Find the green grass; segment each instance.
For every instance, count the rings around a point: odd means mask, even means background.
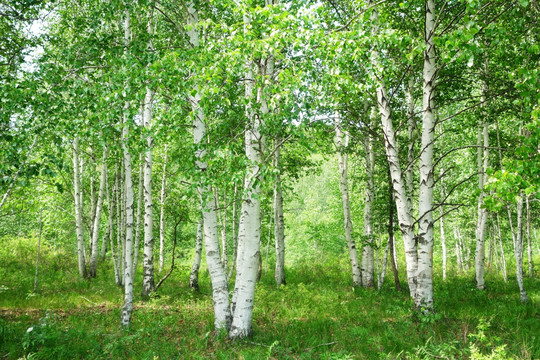
[[[165,283],[157,295],[145,303],[138,297],[130,329],[124,330],[119,326],[122,291],[114,283],[110,263],[102,264],[97,280],[78,280],[74,255],[45,248],[39,292],[33,295],[33,243],[21,242],[7,244],[0,253],[0,359],[16,359],[22,357],[38,359],[183,359],[392,359],[473,358],[477,359],[540,358],[540,289],[538,279],[525,279],[531,302],[521,305],[515,280],[506,284],[488,272],[488,291],[481,292],[475,289],[472,274],[443,281],[437,278],[435,292],[437,313],[428,317],[418,317],[411,310],[411,304],[405,292],[399,293],[394,290],[389,277],[382,291],[351,288],[347,258],[323,263],[303,263],[287,269],[287,285],[278,289],[274,286],[272,272],[263,277],[257,287],[252,338],[232,343],[225,336],[213,333],[213,316],[210,284],[207,271],[203,270],[200,277],[201,292],[196,294],[188,288],[189,265],[187,261]],[[139,283],[135,293],[141,292]]]

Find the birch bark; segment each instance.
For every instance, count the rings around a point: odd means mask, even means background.
[[[349,253],[349,258],[352,270],[353,286],[362,286],[362,281],[363,269],[361,269],[358,258],[356,246],[352,235],[353,231],[352,226],[352,222],[350,208],[348,184],[348,154],[341,151],[348,146],[349,138],[348,134],[345,134],[345,139],[343,139],[343,133],[341,129],[341,125],[339,119],[339,115],[336,115],[336,122],[335,127],[337,148],[338,164],[340,176],[340,186],[344,218],[344,223],[345,237]]]
[[[225,270],[228,269],[227,247],[226,230],[226,189],[224,189],[223,206],[220,206],[219,199],[219,191],[216,187],[214,197],[216,202],[216,206],[218,218],[218,223],[220,224],[221,240],[221,261]]]
[[[154,91],[147,85],[144,105],[143,124],[148,132],[147,139],[147,147],[145,155],[144,174],[144,202],[145,206],[144,225],[143,271],[143,277],[142,298],[147,297],[155,289],[154,270],[154,264],[153,260],[154,254],[153,219],[152,177],[152,156],[154,140],[150,132],[153,116],[153,105]],[[149,20],[148,27],[149,42],[148,45],[150,51],[153,47],[152,41],[153,29],[152,19]]]
[[[133,288],[132,269],[133,241],[134,195],[132,181],[132,172],[131,155],[129,151],[127,142],[128,130],[129,102],[126,100],[124,107],[122,139],[122,144],[124,156],[125,177],[126,215],[126,234],[124,252],[124,303],[121,314],[121,324],[127,328],[130,324],[131,316],[133,308]],[[126,49],[129,44],[131,36],[130,23],[130,13],[126,9],[124,25]]]
[[[434,183],[433,164],[433,156],[435,125],[434,108],[434,92],[436,76],[435,49],[434,41],[435,29],[435,5],[433,0],[427,0],[425,4],[425,38],[426,49],[424,53],[423,86],[423,114],[421,148],[419,168],[420,168],[419,204],[418,255],[417,289],[415,303],[417,308],[429,312],[433,310],[433,211],[433,187]]]
[[[202,249],[203,243],[203,225],[202,220],[199,220],[197,226],[196,243],[195,254],[191,271],[189,283],[189,287],[195,290],[199,290],[198,278],[201,260]]]
[[[97,195],[97,200],[95,210],[93,227],[92,238],[93,236],[92,243],[89,277],[95,278],[97,274],[97,265],[99,246],[98,248],[99,231],[99,227],[101,218],[101,214],[104,198],[105,188],[106,184],[107,164],[107,149],[103,149],[103,155],[102,166],[100,180],[99,191]]]
[[[382,67],[380,64],[379,53],[375,48],[371,53],[371,61],[375,70],[371,75],[377,86],[376,94],[377,96],[377,104],[380,115],[384,138],[386,156],[389,167],[393,185],[398,221],[404,244],[406,261],[407,281],[409,286],[410,296],[414,299],[416,295],[416,279],[418,264],[418,255],[416,241],[414,235],[412,208],[412,203],[407,191],[400,163],[396,141],[396,136],[391,115],[391,108],[388,100],[384,78],[382,76]],[[374,9],[371,17],[374,25],[372,30],[373,34],[379,33],[378,24],[378,11]]]
[[[485,285],[484,273],[485,265],[485,246],[486,228],[488,213],[487,209],[482,207],[484,200],[485,194],[483,189],[487,176],[489,149],[488,123],[484,120],[478,132],[478,152],[477,156],[479,179],[479,186],[480,192],[477,209],[478,213],[477,219],[476,234],[475,268],[476,280],[476,285],[479,290],[485,290]],[[484,85],[482,100],[484,99],[486,90]],[[482,147],[482,138],[483,140],[483,150]]]
[[[393,189],[391,175],[388,169],[388,203],[389,209],[388,216],[388,234],[390,246],[390,252],[391,268],[393,273],[395,286],[397,291],[401,291],[401,285],[399,279],[395,247],[394,226],[394,203]]]
[[[528,302],[528,297],[524,287],[523,278],[523,258],[522,260],[523,252],[522,229],[522,214],[524,198],[524,194],[521,194],[516,206],[517,218],[517,228],[515,232],[514,239],[514,247],[516,266],[516,276],[520,292],[521,302]]]
[[[198,186],[203,218],[204,236],[207,264],[212,285],[213,292],[215,323],[215,329],[228,331],[230,327],[232,317],[229,305],[229,297],[227,279],[227,274],[221,262],[219,249],[218,228],[214,196],[210,186],[204,184],[202,179]],[[204,158],[206,153],[206,142],[205,144],[206,130],[205,119],[203,110],[200,104],[201,97],[198,85],[195,85],[194,94],[189,97],[191,103],[193,120],[193,129],[194,143],[196,147],[196,166],[201,177],[204,177],[208,165]],[[196,27],[198,20],[198,14],[192,1],[188,5],[188,13],[187,20],[189,28],[188,33],[190,44],[195,48],[199,48],[199,33]]]
[[[135,230],[134,247],[133,268],[132,270],[134,281],[136,276],[137,271],[139,254],[140,244],[140,233],[142,212],[143,192],[143,184],[144,180],[143,177],[144,169],[144,165],[143,161],[142,154],[140,154],[139,159],[139,178],[138,189],[137,202],[136,221]]]
[[[362,260],[362,285],[365,287],[374,287],[374,244],[372,222],[372,206],[374,199],[374,185],[373,178],[374,156],[372,140],[369,134],[366,134],[363,142],[366,168],[366,185],[364,207],[364,242]],[[375,118],[375,113],[373,113],[373,118]]]
[[[75,137],[73,144],[73,160],[74,182],[74,191],[75,213],[76,232],[77,242],[78,266],[79,276],[84,278],[87,276],[86,269],[84,234],[82,214],[82,204],[80,172],[79,149],[79,138]]]
[[[238,254],[236,272],[236,279],[233,303],[233,318],[229,334],[230,338],[242,338],[251,335],[255,287],[259,267],[261,222],[260,198],[261,190],[258,184],[262,161],[262,154],[264,147],[264,137],[261,131],[263,116],[268,113],[268,105],[263,94],[263,86],[258,84],[256,101],[260,104],[260,114],[257,114],[253,106],[254,98],[253,94],[256,83],[253,72],[253,63],[249,60],[246,65],[245,82],[246,111],[248,126],[245,132],[245,152],[249,163],[244,182],[244,191],[241,209],[238,240]],[[247,35],[250,20],[249,15],[244,11],[244,31]],[[261,74],[265,74],[266,70],[261,67]]]
[[[528,267],[529,277],[533,277],[533,268],[534,270],[533,257],[531,239],[531,227],[530,212],[529,197],[527,196],[525,197],[526,207],[526,229],[527,245],[528,263]]]
[[[110,229],[109,237],[112,259],[114,271],[115,278],[115,282],[118,286],[122,285],[121,281],[121,277],[119,269],[117,255],[114,246],[114,228],[116,228],[118,233],[118,221],[113,228],[114,218],[114,213],[116,205],[115,201],[117,189],[117,181],[115,175],[115,182],[113,186],[113,195],[111,198],[109,190],[107,193],[107,200],[109,215],[109,219]],[[108,175],[107,180],[108,182]]]

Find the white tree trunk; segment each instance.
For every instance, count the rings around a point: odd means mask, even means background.
[[[127,328],[130,324],[131,316],[133,308],[133,290],[132,267],[134,214],[134,195],[132,181],[132,171],[131,156],[128,147],[128,130],[129,102],[126,100],[124,107],[124,113],[122,137],[122,144],[124,156],[125,178],[125,191],[126,203],[125,207],[126,213],[126,232],[124,252],[124,303],[121,314],[121,324]],[[126,9],[125,16],[126,14],[124,25],[126,46],[128,45],[131,36],[130,27],[130,14]]]
[[[116,210],[116,224],[117,232],[116,236],[117,252],[117,262],[119,274],[120,278],[119,277],[118,285],[123,286],[124,282],[123,283],[124,278],[123,261],[124,257],[123,252],[122,239],[124,236],[124,217],[123,215],[124,211],[122,191],[121,188],[123,183],[118,175],[123,173],[122,169],[119,173],[117,169],[116,174],[115,184]],[[121,164],[123,170],[123,161],[122,159]]]
[[[362,285],[365,287],[374,287],[374,245],[372,221],[372,205],[374,201],[374,192],[373,171],[375,159],[373,149],[373,144],[370,135],[366,133],[364,140],[364,147],[366,170],[366,185],[364,207],[364,242],[362,260]],[[373,111],[373,119],[376,115]]]
[[[245,132],[245,152],[249,163],[244,182],[244,191],[241,209],[238,239],[238,252],[235,287],[232,306],[233,312],[233,319],[229,333],[230,338],[242,338],[251,335],[255,288],[259,268],[260,250],[261,221],[260,198],[261,190],[258,182],[264,144],[264,137],[261,131],[263,115],[268,113],[268,105],[262,93],[262,85],[258,84],[257,95],[257,101],[260,105],[260,114],[256,114],[253,104],[254,100],[253,92],[255,85],[255,80],[253,72],[253,64],[249,60],[246,66],[245,81],[246,113],[249,125]],[[244,30],[246,34],[250,20],[249,15],[244,11]],[[260,71],[264,74],[267,71]]]
[[[118,245],[118,249],[121,269],[122,280],[122,284],[124,284],[124,278],[125,272],[124,268],[125,264],[125,251],[126,229],[126,202],[125,179],[125,161],[122,157],[122,162],[119,181],[119,193],[120,215],[120,236]]]
[[[487,209],[482,207],[483,205],[485,194],[483,190],[485,182],[487,178],[488,159],[489,153],[488,146],[489,148],[488,123],[484,120],[482,125],[479,129],[478,134],[478,159],[479,185],[480,193],[477,208],[478,214],[477,218],[476,235],[475,267],[476,281],[477,288],[481,290],[485,289],[484,269],[485,265],[485,248],[486,228],[488,213]],[[483,137],[483,151],[481,147],[482,141]],[[482,93],[486,92],[485,87]],[[481,98],[484,99],[484,94]]]
[[[195,290],[199,290],[198,278],[201,260],[202,249],[203,245],[203,227],[202,220],[199,220],[197,226],[196,243],[195,254],[191,271],[189,283],[189,287]]]
[[[140,237],[141,221],[142,213],[143,191],[144,193],[143,186],[144,179],[143,177],[144,169],[144,165],[143,161],[142,154],[140,154],[139,159],[139,179],[137,201],[136,222],[135,229],[134,248],[133,267],[132,271],[134,282],[135,280],[137,271],[139,254],[140,244]]]
[[[436,76],[435,49],[434,41],[435,23],[435,5],[433,0],[427,0],[425,11],[425,38],[426,49],[424,53],[423,88],[423,117],[420,161],[419,165],[420,171],[419,204],[418,253],[417,292],[415,302],[417,308],[430,312],[433,308],[433,245],[434,241],[433,234],[433,188],[434,182],[433,163],[434,136],[436,123],[433,111],[434,107],[434,91]]]
[[[353,237],[353,232],[349,198],[348,181],[348,154],[341,151],[348,146],[349,137],[347,133],[344,140],[343,138],[343,133],[341,129],[341,125],[339,119],[339,115],[336,115],[336,122],[335,127],[337,148],[338,164],[340,176],[340,186],[344,218],[344,226],[346,243],[349,251],[349,255],[352,272],[353,286],[362,286],[362,270],[359,263],[356,246]]]
[[[143,260],[143,281],[142,296],[147,297],[155,288],[153,254],[154,247],[153,228],[153,209],[152,186],[152,162],[153,140],[152,135],[147,135],[147,147],[145,156],[144,173],[144,202],[145,206],[144,223],[144,237]],[[145,98],[143,121],[145,126],[148,130],[151,126],[152,116],[152,104],[154,93],[148,86]]]
[[[528,267],[529,277],[533,277],[533,271],[534,267],[533,260],[533,256],[531,238],[530,216],[530,211],[529,198],[527,195],[525,199],[526,203],[526,227],[527,245],[528,263]]]
[[[82,200],[81,185],[80,172],[79,149],[79,138],[75,137],[73,144],[73,159],[74,181],[74,191],[75,213],[76,232],[77,240],[78,265],[79,275],[84,278],[87,274],[86,273],[85,244],[84,243],[84,232],[82,214]]]
[[[113,187],[113,193],[111,198],[109,190],[107,193],[107,200],[109,215],[109,221],[110,227],[109,238],[112,258],[115,278],[115,282],[118,286],[122,285],[120,271],[118,264],[117,252],[115,251],[114,242],[115,239],[114,234],[115,236],[114,228],[116,228],[118,233],[118,217],[116,217],[117,221],[114,227],[114,215],[115,207],[117,207],[115,200],[117,197],[117,178],[115,174],[115,181]],[[107,180],[109,184],[109,182],[107,175]]]
[[[207,264],[212,285],[214,306],[215,324],[215,330],[229,330],[231,322],[231,310],[229,306],[229,296],[227,280],[227,275],[220,258],[217,217],[214,196],[210,186],[203,185],[203,179],[201,179],[198,188],[203,216],[204,238],[206,253]],[[206,133],[206,126],[204,122],[204,114],[200,104],[201,98],[198,86],[196,86],[194,95],[189,97],[191,103],[193,120],[193,129],[194,143],[196,147],[196,166],[201,177],[204,177],[208,165],[205,159],[206,149],[205,137]],[[188,3],[188,34],[191,45],[196,49],[199,45],[199,33],[196,27],[198,20],[198,15],[193,2]]]
[[[371,60],[376,73],[372,73],[371,76],[377,84],[377,105],[379,110],[384,137],[386,155],[393,184],[399,226],[401,231],[404,244],[407,272],[407,280],[409,287],[411,297],[415,299],[417,283],[416,279],[418,264],[418,256],[417,247],[414,235],[412,208],[412,203],[407,190],[400,163],[395,133],[391,116],[391,110],[387,95],[385,82],[382,76],[382,67],[380,63],[378,50],[374,49],[371,53]],[[375,7],[372,14],[373,32],[375,36],[378,32],[378,13]]]
[[[219,191],[216,187],[214,197],[216,202],[216,206],[218,218],[218,221],[220,225],[221,235],[221,259],[224,269],[228,269],[227,247],[226,228],[226,190],[224,190],[223,207],[219,204]]]
[[[104,198],[105,188],[106,184],[107,166],[107,151],[106,147],[103,151],[103,157],[100,181],[99,191],[97,195],[97,200],[95,209],[93,229],[92,236],[93,236],[92,243],[89,277],[96,277],[97,273],[97,269],[98,253],[99,249],[98,245],[99,235],[99,227],[101,218],[101,214]]]
[[[274,187],[274,230],[276,254],[275,275],[275,280],[278,287],[286,284],[285,273],[285,252],[284,229],[283,195],[282,193],[280,159],[281,149],[279,147],[275,149],[274,156],[274,166],[277,172]]]
[[[522,230],[522,213],[524,198],[523,193],[518,201],[516,209],[517,215],[517,228],[513,237],[514,239],[514,244],[516,267],[516,276],[520,292],[521,302],[527,302],[528,300],[527,294],[524,288],[523,277],[523,261],[522,257],[523,253]]]
[[[159,269],[160,273],[163,269],[164,263],[164,254],[165,232],[165,220],[164,216],[165,212],[165,201],[166,179],[166,170],[168,155],[168,148],[165,144],[165,153],[164,158],[162,178],[160,200],[160,237],[159,260]]]

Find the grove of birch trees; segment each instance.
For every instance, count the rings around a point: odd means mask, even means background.
[[[450,0],[324,0],[144,0],[2,1],[0,8],[0,239],[33,232],[45,217],[46,238],[78,260],[73,272],[86,281],[105,276],[122,288],[123,302],[119,324],[128,328],[137,312],[135,303],[153,298],[172,271],[189,272],[189,291],[198,291],[200,269],[207,269],[211,283],[215,330],[233,339],[250,337],[255,330],[258,282],[262,274],[273,273],[276,291],[288,285],[287,270],[300,261],[316,261],[332,254],[346,261],[351,288],[393,287],[408,294],[415,314],[428,317],[439,309],[436,285],[452,277],[467,275],[479,291],[490,292],[490,278],[515,283],[515,293],[521,302],[530,302],[523,277],[539,277],[534,262],[539,260],[540,98],[540,4],[535,0],[506,1]]]

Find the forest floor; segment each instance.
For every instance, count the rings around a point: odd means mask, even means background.
[[[214,334],[211,289],[207,271],[203,267],[200,278],[200,292],[188,289],[189,263],[181,265],[150,300],[144,302],[137,296],[130,329],[124,330],[119,327],[123,290],[114,284],[112,270],[108,263],[103,265],[95,280],[79,280],[72,254],[52,253],[42,259],[39,292],[33,293],[34,270],[32,248],[20,245],[0,250],[0,359],[318,359],[468,359],[540,359],[540,280],[527,278],[525,283],[530,299],[529,303],[521,305],[515,280],[504,283],[495,272],[487,271],[487,291],[475,290],[472,272],[458,276],[450,272],[448,280],[435,279],[435,293],[437,312],[433,315],[420,317],[414,314],[406,292],[396,292],[389,276],[382,290],[352,288],[345,255],[342,260],[303,263],[287,269],[287,286],[275,288],[272,271],[264,274],[257,287],[252,338],[231,343],[223,334]],[[134,290],[139,295],[140,286]]]

